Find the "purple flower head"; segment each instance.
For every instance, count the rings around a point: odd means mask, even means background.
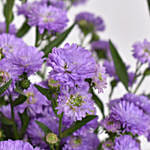
[[[8,149],[13,150],[41,150],[38,148],[32,148],[34,147],[30,144],[26,142],[24,142],[20,140],[12,141],[13,140],[10,140],[6,141],[0,141],[0,150],[10,150]]]
[[[0,35],[0,50],[2,54],[6,57],[8,57],[8,56],[16,51],[20,51],[21,48],[25,46],[27,45],[21,40],[21,39],[14,36],[15,35],[7,34],[4,33]]]
[[[66,143],[63,148],[63,150],[93,150],[97,149],[98,145],[99,145],[99,141],[97,135],[93,133],[89,133],[88,136],[84,137],[80,136],[72,136],[67,139]]]
[[[27,73],[28,76],[35,73],[40,70],[43,62],[42,58],[43,54],[43,52],[40,52],[34,47],[29,46],[25,45],[27,46],[23,46],[18,50],[17,50],[12,53],[11,54],[7,59],[8,62],[10,67],[10,72],[12,72],[14,74],[18,74],[22,75],[23,73]]]
[[[27,96],[27,100],[22,104],[17,106],[16,109],[21,113],[23,113],[26,107],[27,108],[28,108],[30,116],[34,116],[38,114],[42,114],[43,112],[43,107],[45,106],[49,106],[50,108],[50,101],[48,101],[46,97],[39,92],[34,86],[35,85],[30,85],[30,87],[26,90],[24,90],[25,95]]]
[[[73,44],[71,45],[67,44],[63,47],[65,48],[53,48],[51,55],[50,53],[49,56],[48,65],[52,67],[53,70],[50,73],[51,78],[52,78],[55,80],[60,82],[60,84],[67,85],[71,86],[69,87],[74,87],[75,85],[79,85],[87,78],[91,78],[95,75],[96,71],[96,63],[93,57],[92,56],[91,52],[81,47],[76,45],[77,44]]]
[[[6,23],[4,22],[0,22],[0,34],[5,33],[6,33]],[[16,34],[16,28],[14,24],[10,24],[9,27],[9,34]]]
[[[82,31],[87,30],[86,32],[89,32],[87,33],[94,31],[104,31],[105,29],[105,25],[103,19],[100,17],[95,17],[94,14],[87,12],[83,12],[79,13],[76,17],[76,19],[75,19]]]
[[[91,94],[89,94],[84,88],[86,87],[83,87],[75,89],[72,88],[69,93],[68,91],[67,91],[62,94],[58,97],[58,107],[56,109],[58,110],[58,114],[62,114],[60,113],[64,112],[64,116],[68,117],[69,119],[74,121],[78,120],[82,120],[82,118],[86,117],[87,114],[95,114],[95,111],[94,104],[91,98]]]
[[[121,125],[119,121],[115,121],[111,118],[110,117],[106,117],[106,118],[102,120],[100,124],[102,124],[100,125],[108,131],[111,132],[118,132],[120,130],[121,126]]]
[[[28,24],[31,26],[38,26],[39,30],[39,31],[41,34],[43,33],[45,29],[49,31],[47,32],[62,32],[66,26],[68,21],[67,15],[65,10],[51,6],[43,5],[38,5],[38,7],[34,7],[34,8],[30,10],[28,17]]]
[[[122,127],[124,131],[131,132],[132,134],[145,135],[147,134],[147,132],[149,129],[150,120],[148,115],[144,113],[144,111],[137,106],[132,102],[130,102],[123,97],[122,99],[118,99],[111,101],[109,105],[110,109],[110,116],[114,121],[118,121],[120,122]]]
[[[100,51],[101,52],[104,52],[104,56],[105,54],[104,58],[105,56],[108,60],[112,60],[112,56],[111,55],[109,46],[109,42],[104,40],[98,40],[100,41],[95,41],[91,43],[91,47],[92,51],[95,51],[98,55]]]
[[[137,59],[139,59],[137,60],[143,64],[144,63],[149,63],[150,66],[150,42],[145,39],[143,42],[136,42],[133,46],[133,56]]]
[[[92,79],[94,80],[92,80],[96,89],[98,89],[99,94],[100,93],[103,92],[103,89],[106,88],[107,82],[106,81],[107,77],[105,73],[105,68],[103,66],[97,65],[97,69],[96,74]]]
[[[139,142],[138,142],[129,135],[123,135],[115,139],[115,143],[114,150],[140,150],[140,146]]]

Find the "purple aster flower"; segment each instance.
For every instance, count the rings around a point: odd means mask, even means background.
[[[104,40],[98,40],[100,41],[95,41],[91,43],[91,48],[93,52],[94,50],[97,54],[99,51],[103,51],[105,53],[106,57],[108,60],[112,60],[112,56],[111,55],[109,46],[109,42]]]
[[[21,40],[21,39],[14,36],[15,35],[7,34],[4,33],[0,35],[0,50],[2,54],[6,57],[15,51],[20,51],[21,48],[27,45]]]
[[[121,136],[115,139],[115,143],[114,150],[140,150],[140,146],[139,142],[138,142],[129,135],[125,135]]]
[[[110,109],[110,116],[114,121],[118,121],[120,122],[122,127],[124,131],[130,132],[134,134],[143,135],[141,134],[146,135],[147,133],[147,132],[149,129],[150,120],[148,115],[144,113],[144,111],[137,106],[132,102],[127,101],[126,99],[122,98],[123,99],[119,99],[111,101],[109,105]]]
[[[39,30],[39,31],[41,34],[43,33],[45,29],[49,31],[47,32],[62,32],[66,26],[68,21],[67,15],[65,10],[51,6],[43,5],[38,5],[38,7],[36,7],[30,10],[28,17],[28,24],[31,26],[38,26]]]
[[[96,74],[92,79],[94,80],[92,80],[94,84],[94,86],[97,90],[98,88],[98,92],[100,93],[103,92],[103,89],[106,88],[107,83],[106,80],[107,77],[105,73],[105,68],[103,66],[97,65],[97,69]]]
[[[111,132],[118,132],[120,130],[121,126],[120,122],[119,121],[115,121],[111,118],[109,117],[107,117],[101,121],[100,125],[108,131]]]
[[[42,114],[43,112],[43,108],[44,106],[47,107],[45,106],[49,107],[47,106],[51,107],[50,105],[50,101],[48,101],[46,97],[39,92],[34,86],[35,85],[30,85],[30,87],[26,90],[24,90],[24,92],[27,97],[26,103],[25,101],[23,104],[22,104],[18,106],[17,107],[16,109],[21,113],[23,113],[26,107],[27,108],[28,108],[30,116],[34,116],[38,114]]]
[[[49,56],[48,65],[52,67],[54,69],[50,72],[50,76],[55,80],[58,81],[62,84],[69,85],[70,87],[74,87],[75,85],[79,85],[78,86],[87,78],[91,78],[95,75],[96,71],[96,63],[93,57],[92,56],[91,52],[81,47],[76,45],[77,44],[73,44],[71,45],[67,44],[63,47],[65,48],[53,48],[51,55],[50,53]]]
[[[9,58],[8,56],[7,60],[10,66],[10,72],[12,72],[14,74],[18,74],[22,75],[23,73],[27,73],[28,76],[35,73],[40,70],[43,62],[42,58],[43,54],[43,52],[37,51],[39,50],[34,47],[30,46],[22,46],[19,50],[15,51],[9,55]]]
[[[0,22],[0,34],[5,33],[6,33],[6,23],[4,22]],[[16,34],[16,29],[15,25],[11,24],[9,26],[9,34]]]
[[[0,150],[9,150],[7,149],[14,150],[41,150],[38,148],[32,148],[34,147],[30,144],[26,142],[19,140],[14,141],[10,140],[6,141],[0,141]]]
[[[133,46],[133,55],[137,60],[138,58],[138,62],[139,60],[142,64],[145,63],[149,63],[150,66],[150,42],[145,39],[143,42],[136,42]]]
[[[99,141],[97,135],[93,133],[89,133],[88,136],[84,137],[80,136],[72,136],[67,139],[66,143],[63,148],[63,150],[93,150],[97,149],[98,145],[99,145]]]
[[[87,12],[83,12],[79,13],[76,17],[76,19],[75,19],[78,24],[79,24],[80,28],[84,29],[85,27],[90,31],[88,32],[93,31],[104,31],[105,29],[105,27],[103,19],[100,17],[95,17],[94,14]]]
[[[95,109],[94,104],[91,98],[92,95],[88,93],[85,90],[86,86],[88,87],[88,84],[84,84],[86,85],[84,86],[80,88],[75,88],[70,90],[70,92],[67,91],[62,94],[58,97],[58,107],[56,109],[58,110],[58,114],[62,114],[60,113],[64,112],[64,116],[68,117],[69,119],[74,121],[78,120],[82,120],[82,118],[86,117],[87,114],[95,114]]]

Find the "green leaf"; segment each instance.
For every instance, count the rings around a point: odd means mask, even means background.
[[[0,98],[0,107],[4,105],[8,105],[9,103],[10,102],[6,101],[4,96],[3,96],[1,97]]]
[[[15,0],[7,0],[4,6],[4,14],[6,22],[6,30],[8,34],[9,30],[9,25],[13,20],[14,17],[13,12],[12,10],[15,2]]]
[[[1,113],[3,112],[0,112],[0,120],[3,124],[8,125],[13,125],[14,123],[12,120],[6,117]]]
[[[26,108],[23,113],[18,113],[21,121],[22,126],[20,131],[21,137],[24,137],[24,135],[26,132],[26,130],[28,126],[30,119],[30,118],[27,113],[27,108]]]
[[[118,82],[116,80],[112,80],[111,83],[111,91],[109,95],[109,98],[111,98],[115,87],[116,87]]]
[[[149,76],[150,74],[150,68],[147,68],[144,72],[144,76]]]
[[[92,98],[94,101],[96,105],[97,105],[103,116],[103,119],[105,117],[104,110],[104,106],[101,100],[100,99],[95,93],[93,89],[91,89],[92,97]]]
[[[121,82],[122,82],[128,92],[128,76],[126,67],[118,52],[117,51],[117,50],[111,41],[109,41],[109,44],[111,53],[115,67],[116,73],[118,76]]]
[[[0,88],[0,95],[2,95],[8,88],[12,82],[12,80],[9,80],[8,82],[1,87]]]
[[[67,129],[63,132],[62,131],[61,138],[62,138],[72,135],[72,133],[73,133],[82,127],[89,122],[97,117],[96,115],[88,115],[88,116],[84,118],[80,121],[76,121],[71,127]]]
[[[46,136],[48,133],[52,133],[52,132],[46,125],[41,122],[36,120],[35,122],[37,123],[37,124],[42,130],[45,134]]]
[[[45,46],[45,48],[43,48],[43,53],[44,51],[45,55],[44,57],[47,57],[50,52],[51,54],[52,48],[57,47],[64,42],[64,41],[72,30],[74,28],[75,24],[75,23],[71,26],[65,31],[61,34],[59,35],[58,36],[55,40],[51,41],[48,45]]]
[[[20,96],[13,102],[13,106],[16,106],[22,104],[26,101],[27,97],[26,96],[21,94],[22,95],[18,95]]]
[[[16,36],[21,38],[22,37],[26,34],[28,33],[31,28],[28,24],[28,22],[27,24],[28,20],[25,20],[25,21],[20,28],[17,33]]]

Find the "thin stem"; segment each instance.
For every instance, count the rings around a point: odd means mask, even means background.
[[[134,89],[134,93],[136,93],[141,85],[145,78],[145,75],[143,75],[135,90]]]
[[[63,114],[62,112],[59,118],[59,137],[61,137],[62,124]]]
[[[11,97],[10,95],[10,99],[11,111],[11,118],[13,122],[13,130],[15,138],[15,139],[19,139],[19,137],[16,124],[15,121],[15,116],[13,102]]]

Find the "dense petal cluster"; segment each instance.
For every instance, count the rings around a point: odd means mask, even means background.
[[[115,143],[114,150],[140,150],[140,146],[139,142],[138,142],[129,135],[125,135],[121,136],[115,139]]]
[[[89,30],[94,31],[104,31],[105,27],[105,25],[103,19],[100,17],[95,17],[94,14],[87,12],[83,12],[79,13],[76,17],[76,21],[82,29],[83,26],[83,28],[85,27],[87,28],[88,26]]]
[[[145,39],[143,42],[136,42],[133,46],[133,56],[137,59],[139,59],[137,60],[143,64],[144,63],[148,63],[150,66],[150,42]]]
[[[54,69],[50,72],[50,76],[55,80],[58,81],[62,84],[68,85],[71,87],[73,87],[77,85],[80,86],[81,82],[82,82],[87,78],[93,78],[96,72],[96,63],[93,57],[92,56],[91,52],[81,47],[76,45],[77,44],[73,44],[71,45],[67,44],[63,47],[65,48],[53,48],[51,55],[50,53],[49,56],[48,65],[52,67]]]
[[[41,150],[38,148],[32,148],[34,147],[30,144],[26,142],[24,142],[20,140],[12,141],[13,140],[9,140],[7,141],[1,141],[0,144],[0,150],[9,150],[7,149],[14,150]]]
[[[6,23],[4,22],[0,22],[0,34],[5,33],[6,33]],[[10,24],[9,27],[9,34],[16,34],[16,28],[14,24]]]
[[[122,97],[124,98],[114,100],[110,102],[109,106],[110,108],[110,116],[114,122],[116,121],[120,122],[120,123],[122,127],[123,131],[131,132],[133,134],[143,135],[147,135],[147,133],[149,130],[149,126],[150,122],[149,115],[144,112],[141,108],[134,103],[127,99],[128,97],[130,100],[130,97],[126,96]]]

